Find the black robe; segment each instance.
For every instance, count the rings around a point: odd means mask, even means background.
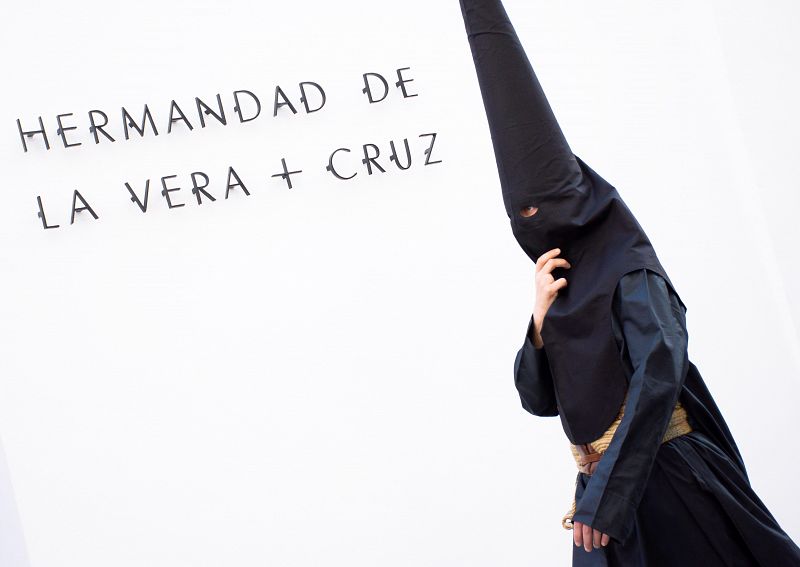
[[[550,249],[559,248],[572,267],[552,270],[555,279],[563,274],[568,281],[548,310],[542,330],[544,349],[536,351],[528,337],[516,360],[516,380],[524,407],[533,413],[559,416],[568,440],[579,445],[599,438],[616,416],[628,391],[625,416],[592,477],[577,474],[575,519],[612,536],[610,545],[588,553],[576,548],[574,565],[676,566],[759,565],[766,567],[800,566],[800,552],[753,492],[737,445],[696,367],[688,360],[685,307],[645,233],[615,187],[574,154],[564,136],[501,0],[459,0],[493,144],[503,201],[515,239],[533,262]],[[660,443],[677,399],[682,402],[694,431],[665,443]]]
[[[620,425],[592,476],[577,472],[575,497],[577,506],[573,521],[580,521],[612,536],[610,545],[587,551],[573,545],[573,566],[678,567],[755,566],[770,567],[800,566],[800,550],[784,531],[752,489],[739,453],[721,414],[695,365],[688,360],[685,308],[660,275],[645,268],[622,276],[612,301],[612,328],[628,375],[628,401]],[[525,339],[515,361],[515,381],[524,409],[537,416],[558,416],[558,407],[547,357],[547,345],[537,350],[532,343],[532,318]],[[681,400],[694,431],[661,444],[676,400]]]

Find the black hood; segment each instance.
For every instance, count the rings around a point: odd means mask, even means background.
[[[542,330],[564,430],[575,445],[598,439],[617,414],[626,390],[626,377],[611,327],[611,301],[620,278],[627,272],[646,267],[662,275],[677,295],[649,240],[617,190],[571,151],[530,63],[500,0],[459,0],[491,134],[504,203],[515,239],[534,263],[547,250],[560,247],[562,256],[570,262],[571,269],[552,272],[557,279],[563,273],[568,282],[548,310]],[[538,207],[537,212],[527,218],[520,213],[527,207]]]
[[[628,217],[628,223],[614,227],[616,232],[629,232],[622,240],[642,240],[643,232],[614,187],[603,180],[595,173],[587,175],[587,167],[572,152],[559,126],[531,65],[501,2],[461,0],[461,6],[493,143],[505,207],[513,232],[523,249],[534,262],[545,251],[558,247],[566,257],[570,252],[607,247],[608,243],[591,238],[611,218]],[[519,213],[530,205],[539,209],[533,216],[525,217]]]

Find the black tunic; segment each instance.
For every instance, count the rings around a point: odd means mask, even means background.
[[[615,292],[612,305],[613,330],[628,374],[629,397],[621,423],[592,476],[578,473],[575,496],[577,505],[574,519],[612,536],[610,544],[588,552],[573,545],[573,566],[758,566],[771,567],[800,566],[800,551],[751,488],[739,453],[721,450],[720,446],[735,447],[728,428],[695,366],[688,360],[685,309],[661,276],[645,268],[625,274]],[[515,359],[515,381],[524,409],[537,416],[557,416],[558,408],[545,347],[537,349],[532,345],[532,319],[523,345]],[[661,444],[676,400],[682,402],[694,431]]]

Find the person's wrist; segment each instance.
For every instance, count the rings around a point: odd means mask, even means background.
[[[534,311],[533,316],[533,343],[535,348],[540,349],[543,345],[543,341],[541,335],[541,331],[544,317],[540,315],[538,311]]]
[[[532,315],[533,319],[533,323],[537,331],[540,332],[542,327],[544,318],[544,314],[539,310],[535,309]]]

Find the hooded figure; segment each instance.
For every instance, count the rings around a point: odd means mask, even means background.
[[[643,230],[615,188],[571,151],[500,0],[459,0],[491,134],[505,209],[517,242],[534,263],[546,251],[558,248],[571,265],[568,281],[548,310],[540,334],[545,347],[534,349],[531,332],[533,320],[515,362],[515,382],[525,409],[537,416],[558,416],[572,447],[586,447],[613,431],[592,473],[577,473],[574,520],[610,536],[610,544],[586,552],[579,548],[573,549],[573,565],[704,565],[760,565],[774,567],[800,564],[800,551],[751,489],[740,451],[695,365],[688,360],[684,305]],[[692,431],[662,442],[681,406]],[[535,206],[535,215],[522,214]]]

